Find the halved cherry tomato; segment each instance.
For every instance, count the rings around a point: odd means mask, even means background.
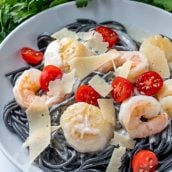
[[[140,75],[136,81],[136,87],[140,94],[149,95],[147,96],[152,96],[156,94],[161,88],[163,85],[163,80],[161,76],[156,72],[152,71],[148,71],[150,72],[146,72]]]
[[[117,42],[118,40],[118,36],[116,32],[115,32],[111,29],[107,27],[103,26],[99,26],[94,30],[99,33],[103,36],[104,41],[109,43],[109,48],[113,47]]]
[[[31,48],[25,47],[21,49],[21,55],[24,60],[29,64],[36,65],[40,63],[42,61],[43,57],[43,53],[39,51],[33,49]]]
[[[55,66],[51,65],[47,65],[46,68],[45,66],[41,74],[40,81],[41,89],[46,92],[47,90],[48,92],[48,86],[50,81],[52,81],[56,79],[61,79],[62,77],[62,73],[61,69]]]
[[[91,86],[87,85],[83,85],[81,86],[77,89],[77,90],[75,94],[75,100],[78,102],[85,102],[89,104],[91,104],[97,106],[98,104],[97,100],[100,96]]]
[[[119,103],[122,102],[128,98],[133,95],[134,89],[134,88],[131,82],[128,80],[124,78],[118,76],[114,78],[112,82],[112,84],[113,90],[111,92],[112,96],[115,101]]]
[[[151,151],[147,150],[142,150],[138,152],[133,156],[132,162],[132,166],[133,172],[138,172],[142,171],[155,172],[156,169],[158,165],[158,159],[155,153]]]

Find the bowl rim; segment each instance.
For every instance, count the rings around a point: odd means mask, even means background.
[[[49,11],[65,7],[66,6],[68,6],[75,5],[75,1],[71,1],[73,2],[69,2],[55,6],[51,8],[45,10],[27,19],[19,25],[7,35],[7,36],[0,44],[0,52],[2,48],[10,38],[16,31],[17,30],[22,27],[35,18],[39,17],[45,13],[49,12]],[[165,13],[167,15],[171,15],[172,17],[172,13],[169,12],[163,9],[156,7],[152,5],[141,2],[128,0],[117,0],[115,1],[120,1],[121,3],[125,3],[136,4],[143,7],[143,8],[147,7],[145,8],[152,8],[152,10],[156,10],[162,13]],[[5,148],[2,144],[0,140],[0,150],[5,156],[12,164],[15,167],[19,170],[24,171],[23,167],[15,160],[13,159],[11,155],[7,152]]]

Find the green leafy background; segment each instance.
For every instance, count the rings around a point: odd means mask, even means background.
[[[44,10],[60,4],[62,4],[73,0],[0,0],[0,42],[17,26],[25,20],[34,15]],[[141,2],[146,3],[157,6],[166,10],[172,12],[172,0],[135,0]],[[78,7],[84,7],[92,0],[75,0],[77,8]]]
[[[153,5],[161,8],[166,10],[170,12],[172,12],[172,0],[134,0],[136,1],[145,3]]]

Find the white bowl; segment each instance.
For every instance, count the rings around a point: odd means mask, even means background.
[[[8,80],[4,76],[4,74],[25,65],[19,56],[18,52],[21,48],[25,46],[36,47],[36,39],[39,34],[43,32],[47,31],[52,33],[56,31],[67,24],[73,22],[78,18],[89,18],[95,20],[99,22],[109,20],[114,20],[118,21],[127,26],[131,28],[135,28],[135,34],[137,31],[137,37],[140,37],[141,30],[146,32],[144,33],[155,34],[160,33],[172,38],[172,34],[171,30],[172,26],[172,14],[157,8],[151,6],[136,2],[124,0],[94,0],[85,8],[76,8],[75,3],[73,2],[58,6],[54,8],[48,10],[37,15],[28,20],[15,29],[3,42],[0,46],[0,88],[1,92],[0,99],[0,110],[1,114],[0,118],[0,145],[1,149],[5,154],[17,167],[23,171],[36,172],[42,171],[34,165],[30,165],[28,159],[28,154],[27,150],[22,149],[22,143],[17,136],[11,133],[5,126],[2,117],[2,111],[3,107],[12,97],[12,88]]]

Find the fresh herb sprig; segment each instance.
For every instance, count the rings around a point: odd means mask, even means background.
[[[76,4],[78,8],[86,7],[91,0],[76,0]]]
[[[24,21],[30,17],[46,9],[68,2],[73,1],[71,0],[0,0],[0,42],[17,26]],[[76,0],[76,3],[77,7],[84,7],[88,5],[88,3],[92,0]]]

